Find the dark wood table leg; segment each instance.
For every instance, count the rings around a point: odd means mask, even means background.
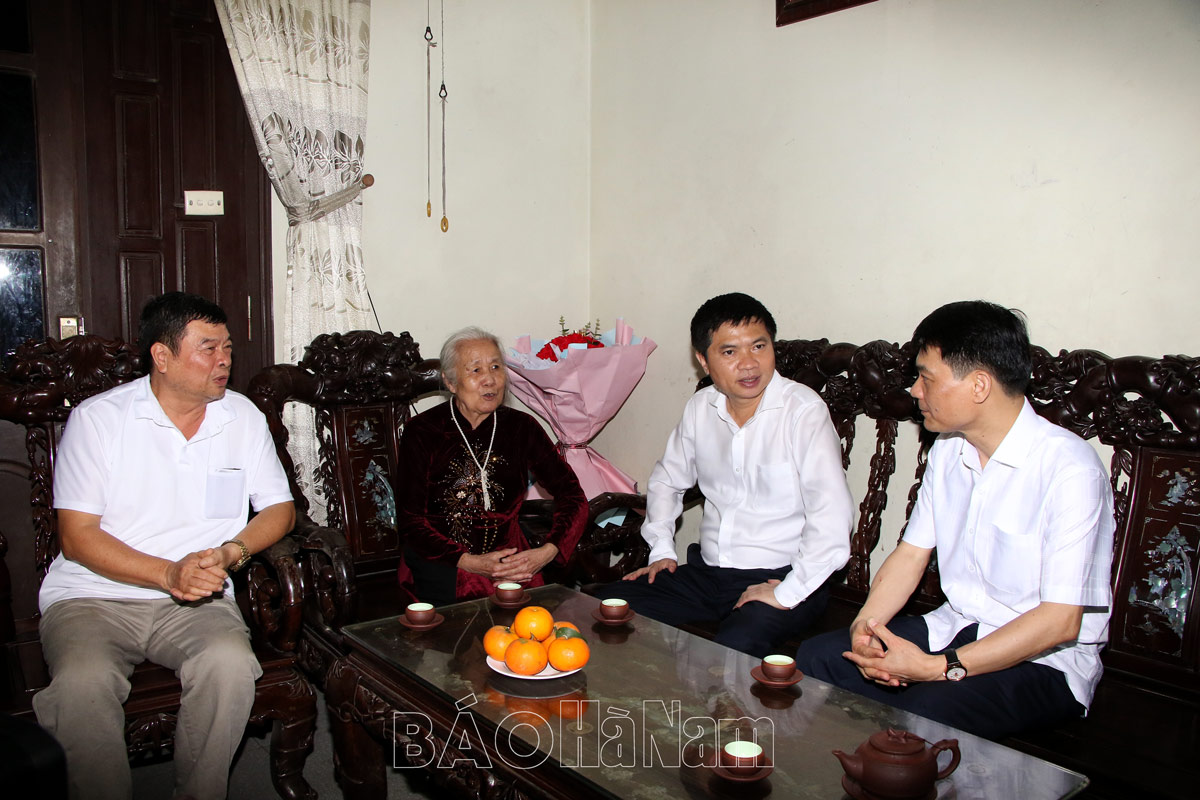
[[[384,745],[370,734],[365,726],[366,718],[380,710],[361,708],[355,703],[364,696],[359,691],[360,674],[343,658],[334,662],[327,675],[325,690],[334,746],[335,772],[346,800],[385,800],[387,791],[386,756]]]

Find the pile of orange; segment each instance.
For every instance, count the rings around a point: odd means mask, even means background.
[[[590,656],[590,650],[575,624],[565,621],[556,621],[546,608],[539,606],[527,606],[518,612],[511,627],[496,625],[489,629],[483,637],[483,645],[487,654],[496,660],[503,661],[509,670],[520,675],[536,675],[548,665],[556,670],[564,672],[583,668]]]

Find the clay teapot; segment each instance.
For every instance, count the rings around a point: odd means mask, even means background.
[[[927,741],[911,732],[889,729],[872,735],[858,747],[852,756],[838,750],[832,751],[842,764],[847,776],[873,795],[886,798],[920,798],[929,794],[935,781],[948,777],[959,764],[960,754],[957,739],[942,740],[927,748]],[[937,764],[938,756],[944,749],[953,753],[950,763],[939,772]]]

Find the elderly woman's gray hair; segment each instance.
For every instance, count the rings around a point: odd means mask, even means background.
[[[452,382],[457,382],[457,377],[459,354],[459,347],[465,343],[475,341],[488,341],[492,343],[503,358],[503,345],[497,336],[481,328],[474,326],[468,326],[450,335],[441,348],[440,357],[441,371],[443,375],[443,379]]]

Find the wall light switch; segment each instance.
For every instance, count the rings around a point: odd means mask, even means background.
[[[60,331],[59,339],[66,339],[78,335],[81,331],[81,319],[77,317],[60,316],[58,319]]]
[[[185,215],[224,215],[223,191],[210,191],[190,190],[185,192]]]

